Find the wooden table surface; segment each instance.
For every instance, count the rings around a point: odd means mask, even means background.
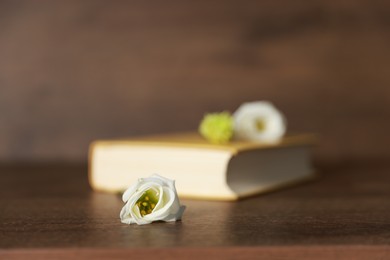
[[[171,223],[157,223],[142,226],[122,224],[119,219],[119,211],[123,205],[120,196],[93,192],[87,183],[87,166],[51,165],[0,165],[0,259],[40,259],[44,257],[57,259],[94,257],[99,259],[128,258],[137,255],[143,258],[157,256],[161,259],[186,256],[195,258],[204,257],[238,257],[251,259],[255,256],[270,259],[274,258],[327,259],[390,259],[390,164],[382,162],[353,162],[327,166],[318,166],[320,177],[314,181],[290,188],[237,202],[222,202],[181,200],[187,207],[181,222]]]

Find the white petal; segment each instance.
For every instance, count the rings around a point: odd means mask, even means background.
[[[150,178],[154,178],[160,180],[163,184],[163,186],[167,186],[171,189],[175,190],[175,181],[164,177],[157,174],[155,174],[150,177]]]
[[[124,192],[122,196],[122,200],[125,202],[127,202],[132,194],[134,194],[137,189],[139,186],[141,182],[140,181],[136,181],[138,182],[136,183],[131,186]]]
[[[170,222],[180,220],[183,214],[186,207],[181,205],[179,210],[176,214],[172,214],[163,219],[163,221]]]
[[[275,142],[279,140],[285,133],[286,129],[286,125],[284,117],[270,102],[262,101],[256,101],[258,102],[245,103],[238,108],[234,115],[234,121],[235,137],[239,139],[256,141],[267,142]],[[260,131],[257,129],[256,122],[260,120],[264,122],[264,130]]]
[[[143,217],[150,220],[163,220],[168,216],[177,214],[180,208],[180,205],[177,197],[176,197],[174,192],[170,189],[164,186],[163,191],[163,195],[159,202],[159,203],[160,204],[156,206],[156,208],[152,213],[145,216]],[[159,206],[159,208],[157,208],[157,206]]]
[[[120,213],[120,218],[122,223],[129,224],[136,223],[134,219],[131,215],[130,212],[129,205],[127,202],[124,207],[122,209]]]

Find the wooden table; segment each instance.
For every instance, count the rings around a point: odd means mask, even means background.
[[[171,223],[157,223],[142,226],[121,224],[118,215],[123,203],[118,195],[97,193],[90,190],[87,180],[87,166],[51,165],[4,165],[0,167],[0,259],[85,258],[108,259],[117,258],[152,257],[156,259],[168,259],[176,257],[199,258],[214,258],[218,257],[252,259],[256,256],[268,259],[278,258],[321,259],[390,259],[390,164],[383,162],[360,162],[318,167],[321,176],[317,180],[283,190],[237,202],[212,202],[189,200],[181,200],[187,207],[181,222]]]

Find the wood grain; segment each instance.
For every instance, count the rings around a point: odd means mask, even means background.
[[[350,255],[343,246],[358,248],[363,245],[362,250],[376,254],[389,253],[388,247],[381,247],[390,245],[390,213],[389,164],[380,162],[366,163],[362,162],[319,167],[323,177],[316,181],[292,188],[237,202],[210,202],[190,200],[181,201],[187,207],[182,221],[174,223],[157,223],[142,226],[121,224],[119,220],[119,212],[123,204],[119,196],[92,192],[88,186],[85,166],[64,166],[58,165],[44,166],[2,166],[0,177],[0,248],[15,251],[1,251],[0,253],[23,254],[25,249],[44,249],[41,253],[52,253],[49,249],[77,248],[86,250],[85,254],[92,254],[89,249],[116,249],[178,248],[261,247],[273,251],[272,247],[280,247],[287,252],[302,254],[324,250],[329,250],[334,246],[339,246],[342,254]]]
[[[82,161],[86,159],[88,145],[93,139],[196,129],[199,121],[206,111],[234,110],[244,101],[267,99],[273,101],[286,115],[290,132],[313,132],[322,135],[316,154],[317,159],[334,161],[350,159],[389,157],[390,104],[390,66],[389,1],[244,1],[188,1],[169,0],[164,2],[136,1],[63,0],[13,1],[1,0],[0,5],[0,161]]]
[[[32,249],[28,250],[24,249],[4,250],[0,250],[0,255],[8,260],[25,259],[27,258],[32,260],[37,259],[85,259],[89,258],[98,259],[127,259],[131,256],[137,256],[141,255],[145,259],[153,259],[157,258],[162,260],[169,259],[214,259],[218,258],[229,259],[296,259],[307,260],[311,259],[326,260],[330,259],[335,260],[341,259],[356,260],[365,259],[377,260],[386,259],[390,253],[390,246],[312,246],[308,247],[298,246],[287,246],[277,247],[265,246],[263,247],[238,247],[225,248],[221,247],[199,248],[169,248],[117,249]]]

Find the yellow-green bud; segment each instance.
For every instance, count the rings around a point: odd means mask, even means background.
[[[199,127],[199,131],[202,136],[210,142],[218,144],[221,144],[229,142],[233,136],[233,118],[230,113],[225,111],[220,113],[210,113],[205,115]]]

